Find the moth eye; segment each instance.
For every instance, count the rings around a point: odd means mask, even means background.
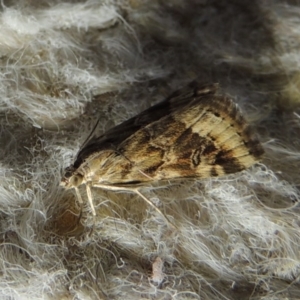
[[[73,175],[70,179],[70,184],[75,187],[79,186],[82,182],[83,180],[83,176],[80,174],[75,174],[77,175]]]
[[[69,167],[65,169],[65,171],[64,178],[67,179],[71,177],[72,177],[73,174],[75,170],[73,166],[69,166]]]

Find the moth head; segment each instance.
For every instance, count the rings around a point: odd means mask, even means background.
[[[83,180],[83,175],[78,172],[72,165],[65,170],[65,173],[61,181],[60,185],[68,189],[72,188],[77,187],[82,184]]]

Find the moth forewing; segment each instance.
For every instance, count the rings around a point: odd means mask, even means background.
[[[245,121],[240,111],[232,100],[225,96],[218,95],[217,84],[202,86],[193,81],[186,87],[174,93],[163,101],[153,106],[134,117],[111,129],[99,137],[93,137],[80,151],[74,164],[67,169],[61,184],[66,188],[75,188],[77,196],[80,200],[78,186],[86,183],[88,199],[94,216],[96,214],[92,200],[91,186],[113,190],[128,190],[133,191],[150,203],[133,185],[147,182],[190,177],[201,178],[224,175],[241,171],[249,167],[259,160],[263,152],[261,145]]]

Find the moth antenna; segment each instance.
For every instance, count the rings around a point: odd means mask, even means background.
[[[100,121],[100,118],[99,118],[94,126],[92,130],[82,145],[80,149],[80,151],[84,148],[91,138],[95,131]]]
[[[90,184],[86,184],[86,188],[88,199],[92,212],[92,213],[94,217],[96,216],[96,212],[93,204],[93,201],[91,189],[89,185]]]

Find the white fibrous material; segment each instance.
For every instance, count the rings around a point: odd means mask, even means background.
[[[1,61],[0,84],[0,230],[0,299],[131,299],[299,299],[300,257],[300,215],[299,211],[300,153],[300,5],[295,1],[224,1],[174,0],[170,1],[144,0],[32,1],[1,1],[0,24],[0,53]],[[73,163],[80,148],[99,120],[95,135],[100,134],[162,100],[172,92],[196,78],[207,83],[219,83],[222,91],[234,99],[257,134],[265,150],[262,161],[245,171],[220,178],[178,180],[142,186],[140,191],[153,203],[153,207],[134,193],[91,188],[96,215],[93,219],[84,187],[79,189],[84,204],[80,206],[74,190],[64,190],[60,185],[64,169]]]

